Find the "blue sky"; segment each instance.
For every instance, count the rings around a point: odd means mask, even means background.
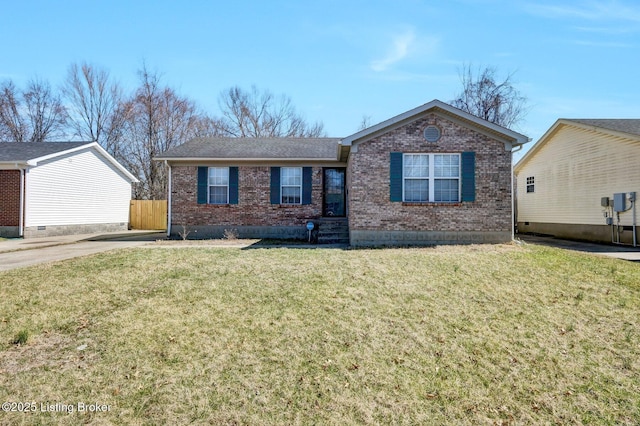
[[[71,63],[89,62],[104,68],[127,89],[136,87],[136,72],[145,61],[149,69],[160,72],[164,83],[196,101],[201,108],[217,116],[219,92],[231,86],[257,87],[290,96],[296,108],[310,121],[322,121],[329,136],[346,136],[357,131],[363,116],[370,116],[372,125],[434,99],[450,102],[460,90],[459,72],[465,63],[477,66],[495,66],[503,76],[515,71],[515,85],[529,100],[530,112],[516,130],[534,139],[530,146],[559,118],[640,118],[640,3],[634,0],[551,0],[509,1],[492,0],[298,1],[142,1],[100,0],[64,1],[2,0],[0,38],[4,40],[0,63],[0,80],[11,79],[21,88],[33,76],[48,80],[54,87],[61,84]]]

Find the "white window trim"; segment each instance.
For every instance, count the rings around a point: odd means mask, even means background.
[[[207,171],[207,203],[215,205],[225,205],[229,204],[230,195],[229,191],[230,167],[209,167]],[[226,169],[227,173],[227,185],[210,185],[210,169]],[[226,203],[215,203],[211,201],[211,190],[210,192],[211,187],[223,187],[226,186]]]
[[[287,205],[302,205],[302,196],[304,180],[303,171],[303,167],[281,167],[280,172],[280,204]],[[283,171],[286,169],[298,169],[300,172],[300,179],[299,192],[298,197],[300,201],[297,203],[285,203],[283,200],[283,188],[295,187],[299,185],[283,185]]]
[[[436,203],[453,204],[461,202],[462,192],[462,172],[461,153],[427,153],[413,152],[403,153],[402,191],[403,202],[410,203]],[[458,163],[459,173],[456,178],[458,181],[458,200],[454,201],[435,201],[435,179],[455,179],[452,177],[435,177],[435,155],[444,155],[457,156],[459,160]],[[425,155],[429,157],[428,163],[429,165],[429,175],[425,178],[420,178],[404,177],[404,155]],[[407,201],[405,198],[405,181],[408,179],[428,179],[428,185],[429,201]]]
[[[526,193],[535,193],[535,178],[534,176],[533,176],[526,177],[526,181],[525,179],[526,185]]]

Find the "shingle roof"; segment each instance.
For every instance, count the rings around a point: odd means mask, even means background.
[[[640,119],[565,119],[569,122],[574,122],[586,125],[593,126],[615,131],[636,135],[640,135]]]
[[[0,161],[9,162],[27,162],[27,161],[55,153],[64,151],[88,144],[90,142],[51,142],[29,143],[4,142],[0,144]]]
[[[293,160],[300,159],[310,159],[317,160],[324,159],[337,160],[340,138],[196,138],[167,151],[154,158],[158,160],[169,159],[262,159],[268,160],[279,159]]]

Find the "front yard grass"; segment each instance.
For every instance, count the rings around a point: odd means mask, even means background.
[[[413,249],[355,250],[155,248],[124,250],[0,274],[0,401],[36,402],[36,413],[0,412],[1,424],[252,424],[640,424],[640,265],[539,246],[488,245]],[[109,412],[41,412],[41,405],[65,404],[77,408],[77,403],[109,405]]]

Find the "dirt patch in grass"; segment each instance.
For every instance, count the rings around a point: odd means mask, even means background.
[[[240,248],[250,246],[258,243],[262,240],[256,239],[213,239],[191,240],[158,240],[153,243],[153,246],[160,247],[225,247]]]
[[[640,265],[544,247],[509,245],[483,245],[406,249],[346,250],[264,249],[247,250],[196,246],[178,250],[136,249],[119,251],[0,274],[0,311],[5,319],[0,326],[0,400],[93,401],[111,405],[111,412],[87,416],[40,413],[38,423],[64,423],[337,424],[636,424],[640,422]],[[9,343],[20,330],[29,330],[29,340],[23,348]],[[30,419],[9,414],[8,422],[23,423]]]
[[[223,238],[219,239],[184,240],[173,239],[175,240],[158,240],[154,242],[152,246],[159,247],[221,247],[240,248],[253,247],[257,248],[274,247],[286,247],[307,246],[322,249],[323,245],[309,244],[307,241],[299,240],[265,239],[246,239],[234,238],[228,239]]]
[[[0,353],[0,366],[2,366],[1,374],[14,375],[32,371],[54,369],[61,372],[71,369],[87,369],[91,363],[96,362],[96,354],[89,349],[87,344],[72,340],[69,336],[45,331],[39,334],[37,338],[23,345],[14,345]]]

